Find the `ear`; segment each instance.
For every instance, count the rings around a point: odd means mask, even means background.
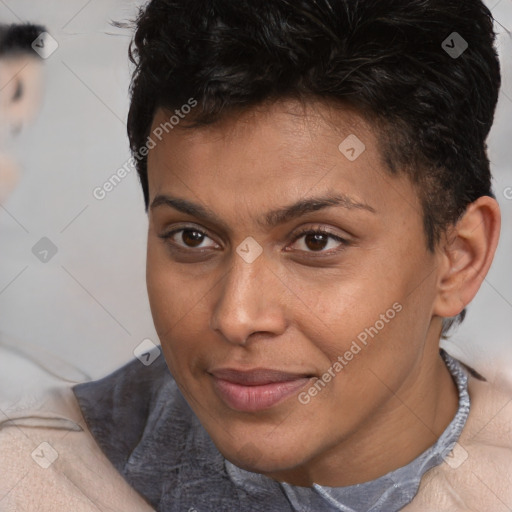
[[[460,313],[475,296],[488,272],[493,259],[498,242],[501,223],[501,218],[499,206],[496,200],[488,196],[482,196],[468,206],[463,216],[445,235],[439,249],[439,267],[437,296],[434,302],[433,314],[442,317],[453,317]]]

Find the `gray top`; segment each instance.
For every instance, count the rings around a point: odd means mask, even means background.
[[[163,512],[193,511],[198,512],[307,512],[335,511],[354,512],[396,512],[410,502],[416,493],[422,476],[428,469],[441,463],[451,450],[458,439],[468,416],[470,404],[467,388],[467,377],[459,362],[441,350],[442,355],[457,385],[459,393],[459,408],[454,418],[434,445],[409,464],[372,481],[346,487],[300,487],[278,482],[260,474],[249,472],[235,466],[222,456],[181,394],[162,357],[147,367],[136,359],[102,380],[76,385],[73,389],[90,430],[102,450],[128,482],[157,510]]]

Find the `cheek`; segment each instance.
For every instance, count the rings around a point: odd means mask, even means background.
[[[173,369],[185,368],[176,361],[194,359],[198,351],[198,344],[205,338],[204,329],[208,324],[207,309],[207,293],[210,287],[206,281],[191,277],[184,269],[172,264],[164,248],[159,247],[159,241],[148,243],[146,278],[148,295],[153,321],[168,363]]]
[[[176,335],[183,327],[187,320],[187,312],[189,308],[187,303],[188,299],[179,292],[181,288],[179,282],[180,278],[166,259],[162,257],[161,252],[155,243],[149,242],[148,247],[147,260],[146,279],[149,302],[155,328],[159,338],[164,354],[173,374],[176,366],[173,361],[180,351],[178,347],[185,345],[172,342],[177,339]]]
[[[401,299],[400,283],[396,280],[388,284],[382,274],[372,272],[373,265],[368,265],[357,268],[353,265],[349,268],[345,264],[341,270],[316,275],[302,276],[286,279],[287,286],[294,292],[290,296],[289,308],[287,314],[303,335],[310,340],[325,354],[331,359],[350,349],[351,343],[359,336],[363,341],[370,336],[364,331],[378,322],[379,332],[389,331],[389,326],[396,314],[392,307],[394,303]],[[380,317],[388,312],[384,324]]]
[[[388,257],[387,264],[366,264],[364,272],[345,273],[342,279],[333,279],[323,283],[311,283],[309,287],[301,286],[309,306],[307,314],[297,315],[290,312],[302,337],[308,341],[310,355],[316,356],[321,370],[344,376],[336,379],[330,389],[357,389],[355,396],[362,400],[361,390],[371,388],[373,383],[379,387],[378,380],[368,369],[385,369],[384,373],[395,372],[398,380],[402,368],[409,368],[425,338],[429,314],[424,304],[418,303],[418,297],[425,298],[421,285],[415,294],[410,293],[410,275],[413,271],[402,266],[399,273],[390,268]],[[324,393],[325,397],[337,401],[336,394]],[[424,281],[423,286],[428,287],[428,283]],[[401,369],[396,369],[400,363]]]
[[[179,323],[201,298],[196,296],[195,288],[187,277],[186,271],[171,262],[166,250],[160,240],[150,233],[148,243],[146,275],[147,290],[151,309],[156,329],[164,334],[169,332],[171,328]]]
[[[149,241],[147,254],[146,281],[149,301],[154,323],[157,331],[160,336],[167,324],[172,325],[172,316],[175,309],[172,301],[173,295],[172,293],[173,285],[171,277],[168,273],[165,263],[159,255],[155,247],[153,242]]]

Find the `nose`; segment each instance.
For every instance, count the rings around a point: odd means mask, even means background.
[[[283,333],[286,328],[286,318],[284,309],[286,288],[279,278],[270,267],[263,254],[250,264],[235,253],[232,265],[219,286],[210,322],[210,328],[219,333],[228,342],[235,345],[243,345],[251,339],[263,336],[274,337]]]

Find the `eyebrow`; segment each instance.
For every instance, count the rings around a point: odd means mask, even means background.
[[[344,194],[337,193],[301,199],[292,204],[268,212],[262,216],[258,223],[262,228],[271,228],[285,223],[302,216],[308,213],[332,207],[341,207],[350,210],[365,210],[376,214],[376,209],[367,204],[359,202]],[[169,195],[157,195],[151,204],[150,210],[163,206],[171,207],[181,212],[195,217],[213,221],[220,225],[225,227],[225,223],[212,211],[208,208],[181,198],[174,197]]]

